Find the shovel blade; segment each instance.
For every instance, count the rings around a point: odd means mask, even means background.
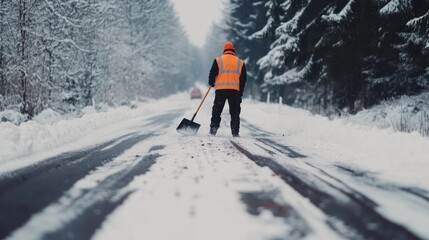
[[[185,135],[195,135],[197,132],[200,126],[200,124],[196,123],[184,118],[176,129],[177,132],[182,134]]]

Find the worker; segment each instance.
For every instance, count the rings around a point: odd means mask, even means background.
[[[242,60],[236,56],[234,45],[230,42],[225,42],[223,50],[223,54],[214,60],[210,71],[208,84],[212,87],[215,87],[216,91],[215,94],[215,98],[212,110],[212,115],[210,127],[210,135],[216,135],[218,129],[221,121],[221,116],[226,100],[228,100],[229,108],[231,119],[230,125],[231,131],[233,137],[239,137],[240,119],[241,105],[243,93],[245,86],[247,77],[246,68],[243,60]]]

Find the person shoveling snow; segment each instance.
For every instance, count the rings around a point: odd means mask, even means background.
[[[230,42],[225,42],[224,47],[223,54],[215,59],[211,68],[208,82],[210,86],[216,88],[216,93],[212,111],[212,115],[210,127],[210,134],[215,135],[220,125],[221,116],[226,100],[228,101],[231,117],[231,132],[234,137],[238,137],[239,135],[241,104],[244,89],[247,77],[245,62],[236,56],[234,45]]]
[[[175,131],[185,135],[195,135],[199,129],[200,124],[194,122],[194,119],[209,92],[212,87],[216,87],[216,93],[212,111],[212,115],[210,127],[210,134],[215,136],[220,125],[221,116],[226,100],[228,101],[231,117],[231,132],[234,137],[238,137],[239,135],[241,105],[243,92],[244,90],[247,77],[246,67],[244,61],[239,58],[235,55],[235,50],[234,45],[230,42],[226,42],[224,45],[224,49],[223,54],[214,60],[210,72],[208,82],[210,86],[191,120],[184,118]]]

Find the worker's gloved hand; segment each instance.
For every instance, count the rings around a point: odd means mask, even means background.
[[[210,83],[209,81],[209,85],[212,87],[216,86],[215,85],[214,83]]]

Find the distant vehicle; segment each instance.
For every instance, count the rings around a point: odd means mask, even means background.
[[[194,88],[193,90],[192,88],[190,95],[191,95],[191,99],[195,99],[196,98],[200,99],[202,98],[202,94],[200,90],[196,88]]]

